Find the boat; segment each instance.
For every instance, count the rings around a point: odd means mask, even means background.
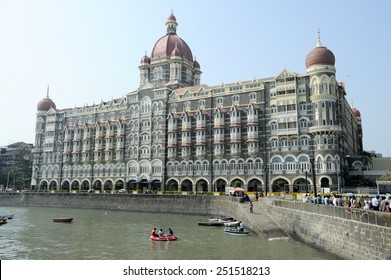
[[[177,240],[177,237],[173,235],[172,236],[168,235],[165,235],[161,237],[157,236],[155,236],[151,235],[150,238],[151,239],[155,241],[173,241]]]
[[[232,221],[235,219],[232,217],[215,217],[211,216],[210,218],[209,216],[209,222],[219,222]]]
[[[71,223],[73,219],[74,218],[53,218],[53,222],[67,223]]]
[[[247,231],[242,231],[235,229],[228,229],[230,230],[225,230],[225,233],[232,235],[244,235],[244,236],[249,234],[249,232]]]
[[[229,222],[224,222],[224,226],[229,227],[233,227],[238,226],[240,222],[238,221],[233,221]]]
[[[0,218],[5,219],[13,219],[14,215],[3,215],[5,216],[0,216]]]
[[[0,225],[6,224],[8,219],[0,218]]]
[[[198,222],[198,225],[201,226],[222,226],[225,224],[221,222]]]

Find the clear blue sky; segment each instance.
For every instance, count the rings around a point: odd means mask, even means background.
[[[179,24],[177,34],[187,42],[201,66],[203,72],[201,82],[211,86],[219,84],[275,76],[285,68],[296,73],[305,73],[305,56],[316,46],[317,28],[321,28],[321,43],[332,50],[336,58],[337,80],[345,82],[348,101],[362,113],[364,134],[364,149],[379,152],[391,157],[391,109],[390,73],[391,59],[391,0],[367,1],[254,1],[191,1],[63,0],[0,0],[0,147],[18,141],[34,143],[36,105],[46,94],[47,85],[50,85],[50,96],[59,109],[87,105],[123,96],[138,87],[139,79],[138,65],[146,50],[149,55],[155,43],[166,32],[165,23],[172,8]]]

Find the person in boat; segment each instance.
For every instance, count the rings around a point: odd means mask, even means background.
[[[173,236],[173,231],[170,227],[169,230],[169,234],[167,235],[172,236]]]
[[[154,228],[151,233],[151,236],[157,237],[158,236],[156,232],[156,228]]]
[[[239,223],[239,231],[242,232],[244,231],[244,226],[241,220]]]
[[[161,228],[158,233],[159,238],[160,237],[163,237],[164,234]]]

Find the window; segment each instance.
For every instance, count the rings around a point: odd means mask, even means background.
[[[224,98],[220,97],[216,99],[216,105],[217,107],[222,106],[223,106],[223,99]]]
[[[240,100],[239,95],[236,95],[232,97],[232,100],[233,104],[238,104]]]
[[[251,92],[249,95],[250,102],[251,101],[256,101],[256,93],[255,92]]]
[[[273,115],[273,113],[277,113],[277,106],[276,105],[272,105],[270,108],[270,111]]]

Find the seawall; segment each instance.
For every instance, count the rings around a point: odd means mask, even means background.
[[[266,199],[262,199],[261,203],[266,212],[291,236],[295,239],[303,242],[317,248],[323,249],[344,259],[363,260],[387,260],[391,259],[391,213],[386,213],[375,211],[370,211],[359,209],[349,209],[342,207],[338,207],[319,205],[290,201]]]

